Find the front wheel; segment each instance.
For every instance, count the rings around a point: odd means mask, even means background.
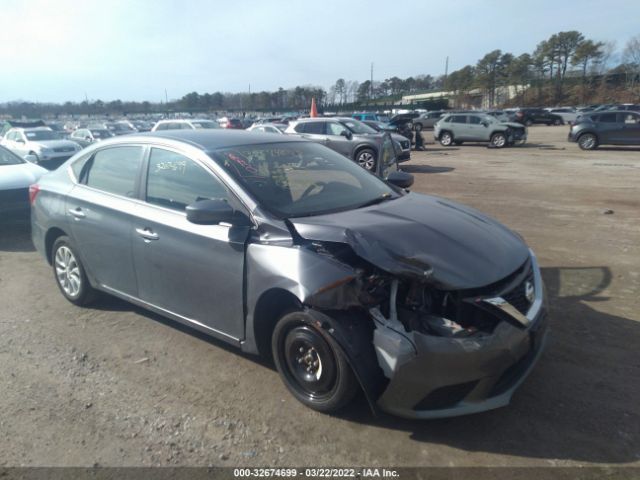
[[[491,137],[491,145],[497,148],[501,148],[505,147],[507,143],[507,139],[505,134],[500,132],[498,133],[494,133]]]
[[[356,162],[362,167],[369,171],[374,171],[376,166],[376,159],[375,152],[371,149],[366,148],[359,151],[356,156]]]
[[[91,286],[86,275],[85,270],[69,237],[65,236],[61,236],[53,243],[51,259],[56,282],[61,292],[67,300],[79,306],[88,304],[95,298],[95,291]]]
[[[594,150],[597,146],[597,139],[595,135],[590,133],[585,133],[579,137],[578,142],[579,147],[584,150]]]
[[[441,133],[440,138],[439,140],[441,145],[447,147],[447,146],[451,146],[453,142],[453,137],[451,133],[446,131]]]
[[[272,351],[277,369],[285,385],[297,400],[315,410],[326,413],[334,412],[349,404],[358,391],[358,383],[343,353],[330,335],[317,327],[310,314],[302,310],[286,314],[278,322],[272,335]]]

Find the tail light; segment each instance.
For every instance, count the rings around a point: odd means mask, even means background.
[[[29,186],[29,191],[28,189],[29,195],[29,200],[31,205],[33,206],[35,202],[37,196],[40,191],[40,189],[38,184],[33,184]]]

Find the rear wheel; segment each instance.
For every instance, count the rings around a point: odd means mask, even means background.
[[[356,155],[356,162],[362,167],[369,171],[374,171],[376,166],[376,161],[375,152],[371,149],[366,148],[359,151]]]
[[[344,355],[331,336],[317,327],[311,315],[303,311],[287,313],[277,323],[272,336],[272,352],[279,373],[288,390],[303,404],[315,410],[327,413],[334,412],[347,405],[357,393],[359,385]]]
[[[596,148],[598,143],[597,142],[597,138],[594,134],[586,133],[581,135],[578,139],[578,144],[581,149],[586,150],[592,150]]]
[[[67,300],[77,305],[85,305],[91,302],[95,297],[95,291],[91,286],[87,278],[84,268],[70,239],[66,236],[61,236],[53,243],[51,259],[56,282],[61,292]]]
[[[418,132],[422,131],[423,127],[421,123],[415,123],[414,125],[414,129],[417,133]]]
[[[451,133],[447,131],[445,131],[441,133],[439,140],[441,145],[447,147],[447,146],[451,146],[453,142],[453,137]]]

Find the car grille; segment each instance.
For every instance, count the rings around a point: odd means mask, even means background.
[[[29,210],[29,199],[28,188],[19,188],[21,189],[0,190],[0,211],[7,212],[22,210]]]
[[[59,147],[57,148],[53,148],[54,152],[58,153],[69,152],[73,152],[75,149],[72,147]]]
[[[534,279],[533,270],[530,269],[526,277],[518,285],[508,292],[502,294],[502,298],[514,307],[525,316],[532,304],[527,299],[525,294],[526,288],[526,283],[528,282],[532,285],[534,285]]]

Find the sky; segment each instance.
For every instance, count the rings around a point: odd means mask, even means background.
[[[19,100],[50,102],[93,100],[165,101],[165,88],[170,101],[195,90],[199,93],[269,91],[301,85],[318,85],[328,89],[339,78],[362,81],[370,77],[370,64],[374,63],[374,80],[430,74],[436,76],[444,73],[445,57],[449,56],[449,72],[475,62],[485,54],[496,49],[517,55],[532,51],[539,42],[560,31],[577,30],[593,40],[615,42],[619,51],[632,36],[640,35],[640,0],[448,0],[442,1],[422,0],[324,0],[320,1],[288,0],[100,0],[0,0],[0,102]]]

